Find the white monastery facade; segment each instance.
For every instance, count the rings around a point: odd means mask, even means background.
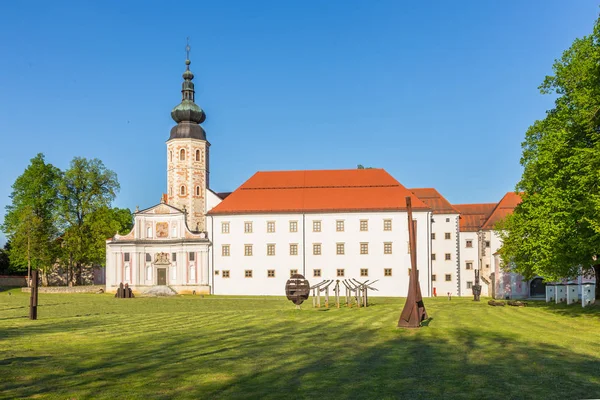
[[[156,206],[134,213],[134,226],[128,235],[116,235],[107,241],[106,278],[107,291],[115,291],[120,283],[127,284],[138,293],[156,286],[168,286],[177,292],[229,295],[283,295],[286,281],[292,274],[301,273],[312,285],[326,279],[354,279],[373,282],[379,296],[403,296],[407,294],[410,262],[406,197],[410,197],[417,226],[417,258],[422,296],[471,296],[475,268],[481,271],[482,295],[493,295],[499,282],[507,282],[498,260],[494,255],[501,245],[498,235],[493,231],[494,224],[514,209],[520,200],[518,194],[508,193],[499,203],[453,205],[433,188],[408,189],[382,169],[257,172],[232,193],[217,194],[209,186],[209,143],[201,124],[205,119],[204,111],[196,104],[193,77],[186,59],[181,103],[172,110],[171,115],[177,125],[172,128],[167,144],[167,191]]]

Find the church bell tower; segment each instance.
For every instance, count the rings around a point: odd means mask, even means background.
[[[206,231],[206,191],[208,187],[209,177],[208,157],[210,145],[206,139],[206,133],[200,124],[205,120],[206,116],[203,110],[195,103],[194,76],[189,67],[191,63],[189,57],[190,46],[186,45],[186,69],[183,75],[182,92],[182,102],[171,111],[171,116],[177,125],[172,128],[167,143],[167,177],[168,203],[187,212],[186,221],[189,229],[193,231]]]

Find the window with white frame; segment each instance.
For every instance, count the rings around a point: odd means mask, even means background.
[[[289,245],[289,249],[290,255],[296,256],[297,254],[298,256],[298,244],[291,244]]]
[[[270,256],[274,256],[275,254],[275,244],[267,244],[267,255]]]
[[[267,221],[267,233],[275,233],[275,221]]]
[[[222,256],[226,257],[230,256],[230,246],[229,244],[225,244],[223,245],[222,246]]]
[[[252,233],[253,229],[252,222],[248,221],[247,221],[245,222],[244,223],[244,233]]]
[[[298,221],[289,221],[289,231],[293,233],[297,232],[298,230]]]
[[[321,222],[320,220],[317,220],[313,221],[313,232],[321,232]]]
[[[392,254],[392,242],[384,242],[384,254]]]
[[[360,220],[360,231],[368,231],[368,220]]]
[[[345,253],[345,244],[343,243],[336,243],[336,254],[339,255],[344,255]]]
[[[336,231],[341,232],[345,231],[344,230],[344,220],[336,220]]]
[[[390,219],[384,219],[383,223],[384,231],[391,231],[392,229],[392,220]]]
[[[321,255],[321,244],[319,243],[313,243],[313,255]]]
[[[368,255],[369,251],[368,252],[368,247],[369,247],[367,242],[364,242],[360,243],[360,254],[363,255]]]
[[[221,233],[226,234],[230,233],[230,222],[222,222],[221,225]]]
[[[244,255],[247,256],[252,256],[253,253],[252,244],[245,244],[244,247]]]

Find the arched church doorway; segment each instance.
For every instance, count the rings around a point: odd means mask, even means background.
[[[546,286],[544,282],[543,284],[543,279],[538,277],[538,278],[533,279],[530,284],[530,297],[541,297],[545,296],[546,288]]]

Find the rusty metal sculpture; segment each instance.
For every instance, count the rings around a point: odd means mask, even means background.
[[[30,303],[29,318],[32,320],[37,320],[38,293],[38,270],[32,270],[31,273],[31,288]]]
[[[418,279],[416,241],[416,221],[413,221],[412,214],[412,205],[410,197],[406,197],[410,251],[411,267],[409,281],[409,286],[407,299],[403,309],[398,323],[398,327],[409,328],[417,328],[421,326],[421,322],[428,318],[423,301],[420,287]]]
[[[303,275],[299,274],[293,274],[290,278],[286,283],[285,292],[286,290],[286,297],[295,304],[297,309],[299,309],[301,304],[308,299],[310,292],[310,286],[309,281],[305,279]]]
[[[129,287],[127,282],[123,287],[123,283],[121,282],[117,291],[115,295],[116,298],[133,298],[135,297],[133,293],[131,288]]]

